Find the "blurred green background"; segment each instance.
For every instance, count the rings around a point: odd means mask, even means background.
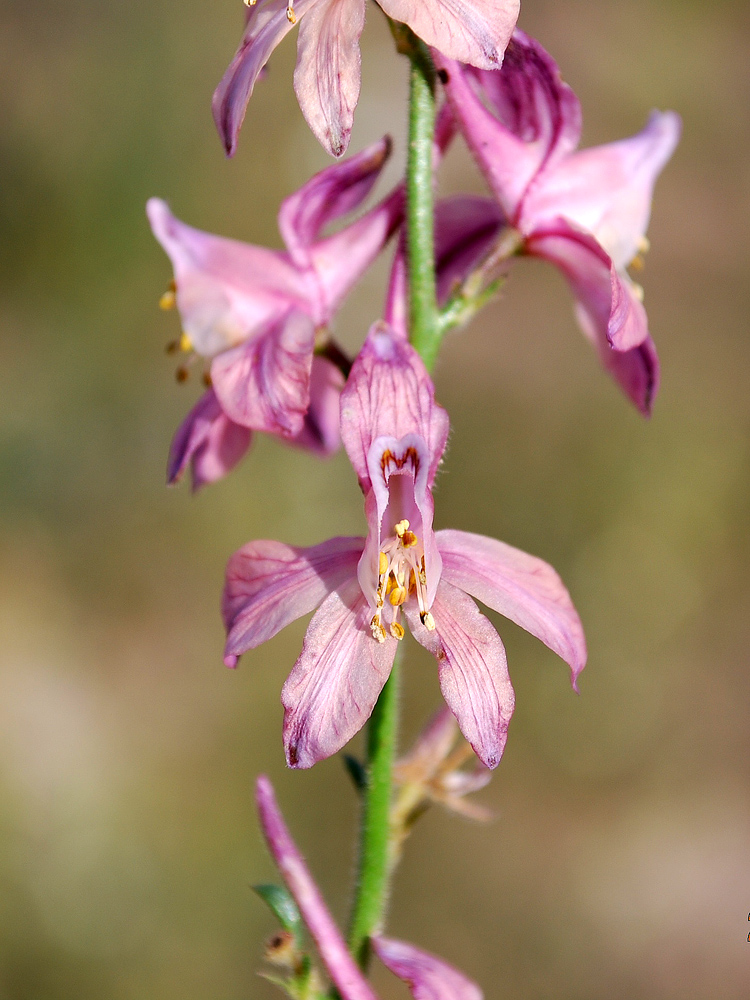
[[[344,455],[325,463],[262,439],[235,474],[197,497],[162,486],[170,435],[198,393],[195,381],[177,387],[163,345],[178,333],[177,320],[156,308],[172,272],[145,224],[144,202],[156,193],[195,226],[277,247],[277,202],[328,162],[303,123],[292,92],[293,39],[281,45],[251,103],[235,161],[225,162],[209,111],[210,96],[238,42],[242,20],[240,0],[42,4],[5,0],[0,11],[0,518],[0,996],[5,1000],[234,1000],[277,996],[257,975],[264,938],[276,928],[248,886],[273,877],[251,806],[253,777],[266,771],[337,916],[345,919],[357,806],[338,759],[295,774],[282,764],[279,690],[300,647],[305,622],[295,625],[229,672],[222,665],[218,604],[225,560],[243,541],[267,535],[303,545],[363,529],[361,498]],[[663,386],[651,422],[642,421],[604,374],[575,326],[568,292],[553,269],[530,262],[516,268],[503,295],[472,328],[448,340],[436,371],[438,397],[452,414],[452,439],[436,495],[436,523],[494,535],[552,561],[569,585],[587,630],[591,657],[577,698],[553,653],[500,619],[518,702],[505,757],[483,799],[499,816],[483,827],[434,810],[412,836],[393,896],[389,930],[451,959],[482,983],[488,1000],[745,998],[750,980],[750,722],[749,439],[750,10],[745,2],[525,0],[521,23],[548,47],[583,100],[586,145],[639,130],[652,107],[679,109],[684,119],[683,141],[657,188],[644,282],[651,325],[663,361]],[[404,156],[405,71],[372,4],[363,43],[363,89],[351,150],[390,130],[397,144],[389,179],[398,177]],[[409,640],[404,697],[404,744],[440,702],[434,662]],[[344,309],[336,332],[354,350],[381,309],[385,260]],[[441,173],[443,190],[484,190],[467,156],[456,150]],[[403,998],[407,991],[381,970],[376,979],[383,998]]]

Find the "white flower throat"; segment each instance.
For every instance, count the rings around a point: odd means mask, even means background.
[[[389,628],[390,635],[401,641],[405,631],[399,621],[400,609],[409,596],[416,596],[422,623],[430,631],[435,629],[434,620],[427,606],[425,567],[423,546],[416,534],[410,530],[410,522],[404,518],[395,525],[394,534],[383,543],[378,556],[378,583],[375,597],[377,610],[370,623],[373,638],[382,644],[386,638],[386,631],[381,619],[381,613],[387,599],[394,610],[394,616]]]

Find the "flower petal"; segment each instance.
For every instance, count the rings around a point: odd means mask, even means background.
[[[435,254],[438,302],[443,305],[457,285],[464,281],[492,247],[504,222],[503,214],[492,199],[468,195],[439,200],[435,208]]]
[[[524,207],[524,215],[536,225],[561,215],[574,225],[591,233],[610,256],[618,270],[623,270],[637,253],[648,224],[655,181],[672,154],[679,140],[681,125],[680,117],[673,112],[653,112],[645,128],[636,135],[624,140],[579,151],[557,163],[530,192]]]
[[[300,433],[309,404],[310,380],[315,332],[311,317],[293,310],[248,342],[214,357],[211,369],[212,383],[224,411],[235,423],[291,438]]]
[[[282,702],[285,708],[284,739],[288,763],[291,767],[306,768],[335,753],[351,739],[369,717],[379,694],[390,673],[398,642],[389,636],[382,644],[374,640],[369,627],[371,612],[354,577],[327,597],[313,618],[307,631],[302,652],[282,689]]]
[[[262,774],[256,782],[256,801],[264,834],[270,851],[288,888],[295,900],[326,967],[343,1000],[378,1000],[351,956],[337,927],[282,817],[270,781]]]
[[[492,538],[455,530],[442,530],[435,535],[443,560],[443,579],[513,621],[538,638],[570,665],[574,682],[586,662],[586,645],[582,625],[568,593],[556,571],[547,563],[518,549]]]
[[[482,1000],[483,994],[477,985],[458,970],[441,959],[408,943],[377,935],[371,939],[375,952],[388,969],[408,984],[411,993],[415,1000]]]
[[[363,538],[339,537],[309,548],[293,547],[277,541],[259,540],[248,543],[236,552],[228,561],[222,603],[222,614],[227,633],[225,656],[235,665],[238,656],[270,639],[288,624],[316,608],[330,592],[356,573],[356,567],[364,542]]]
[[[316,240],[327,225],[358,208],[367,197],[378,178],[391,152],[392,144],[390,137],[386,136],[356,155],[334,164],[317,174],[297,191],[282,202],[278,217],[279,228],[293,261],[300,267],[308,266],[309,258],[308,248]]]
[[[489,768],[496,768],[504,750],[509,722],[514,708],[514,695],[507,668],[507,662],[502,641],[488,619],[480,613],[472,599],[441,578],[431,610],[435,625],[435,631],[428,631],[421,623],[412,601],[403,606],[411,632],[420,644],[432,652],[438,660],[440,686],[446,702],[458,721],[462,733],[482,762]]]
[[[504,52],[517,21],[520,5],[519,0],[412,0],[378,0],[380,6],[394,20],[406,23],[419,38],[452,59],[487,69],[497,68],[501,65]]]
[[[303,114],[314,135],[332,156],[341,156],[346,150],[351,132],[354,113],[359,97],[361,77],[361,61],[359,43],[365,20],[365,0],[317,0],[305,19],[301,22],[298,40],[298,55],[294,78],[295,91]]]
[[[201,397],[177,430],[170,449],[167,478],[169,484],[173,485],[181,478],[188,464],[192,462],[192,483],[194,492],[206,484],[219,480],[233,468],[246,452],[250,445],[252,436],[249,429],[234,423],[224,414],[213,390],[209,390]]]
[[[354,364],[341,397],[341,423],[343,443],[364,491],[368,492],[372,487],[367,458],[376,438],[385,437],[399,440],[409,435],[421,437],[425,442],[429,466],[427,486],[431,487],[446,443],[449,426],[448,414],[434,401],[434,387],[421,359],[415,349],[382,323],[373,326]]]
[[[287,0],[269,0],[254,5],[249,9],[245,31],[240,45],[213,96],[212,107],[215,123],[228,156],[233,156],[236,150],[238,136],[256,80],[275,48],[293,26],[287,15]],[[295,12],[299,20],[318,0],[296,0]]]
[[[295,306],[307,310],[310,299],[304,282],[285,254],[207,233],[188,226],[172,215],[165,202],[152,197],[147,204],[147,213],[153,232],[172,261],[176,283],[176,298],[184,329],[196,351],[205,356],[212,356],[240,343],[266,323]]]
[[[313,356],[310,385],[310,405],[304,419],[302,430],[290,443],[323,456],[329,456],[339,448],[341,442],[340,431],[340,394],[345,381],[343,374],[334,364],[322,357]]]

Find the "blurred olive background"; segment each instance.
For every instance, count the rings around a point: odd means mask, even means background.
[[[179,387],[163,346],[179,332],[177,318],[156,308],[172,271],[144,221],[144,202],[156,193],[193,226],[278,247],[277,202],[328,162],[301,119],[292,91],[293,39],[281,45],[251,103],[235,161],[225,162],[210,116],[210,96],[238,42],[243,16],[239,1],[34,4],[5,0],[0,11],[0,518],[0,749],[0,996],[5,1000],[235,1000],[278,995],[255,974],[274,923],[249,887],[274,875],[256,827],[251,788],[259,771],[272,775],[288,818],[339,919],[346,920],[357,804],[338,759],[295,774],[282,764],[279,690],[301,645],[303,621],[226,671],[218,606],[225,560],[243,541],[267,535],[303,545],[363,529],[361,498],[344,455],[324,463],[263,438],[232,477],[197,496],[162,486],[170,435],[199,392],[198,379]],[[521,23],[549,48],[583,101],[586,145],[638,131],[652,107],[678,109],[684,118],[684,139],[657,187],[644,282],[651,325],[663,361],[663,386],[651,422],[642,421],[604,374],[574,324],[568,291],[553,269],[529,261],[515,270],[500,302],[446,344],[434,377],[454,430],[436,495],[436,523],[494,535],[550,560],[568,583],[586,627],[591,655],[576,698],[562,662],[519,629],[499,619],[518,699],[507,753],[483,799],[498,815],[485,827],[434,810],[411,838],[393,894],[389,930],[455,961],[482,984],[488,999],[746,998],[750,974],[750,679],[748,283],[750,12],[743,2],[525,0]],[[351,150],[391,131],[397,144],[384,191],[403,165],[406,73],[372,4],[363,43],[363,88]],[[404,694],[404,745],[440,702],[434,662],[409,639]],[[342,312],[336,332],[353,351],[381,309],[385,259]],[[441,174],[443,191],[484,189],[466,154],[456,148]],[[405,989],[381,969],[376,980],[383,998],[404,998]]]

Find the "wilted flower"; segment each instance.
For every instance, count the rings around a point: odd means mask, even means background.
[[[239,132],[255,82],[276,46],[299,20],[300,24],[294,86],[302,113],[316,137],[331,155],[341,156],[347,149],[360,89],[360,56],[359,41],[365,22],[365,0],[246,0],[249,10],[243,39],[213,98],[214,118],[228,155],[234,154]],[[450,57],[479,67],[497,68],[518,16],[519,0],[377,0],[384,12],[395,21],[406,23],[416,35]]]
[[[503,751],[514,700],[503,645],[493,626],[478,610],[469,593],[541,639],[571,665],[573,681],[585,664],[585,643],[579,618],[559,577],[548,564],[491,538],[450,530],[434,532],[432,487],[448,434],[448,414],[434,402],[434,387],[417,352],[390,329],[375,325],[355,362],[341,398],[342,438],[363,490],[369,530],[367,538],[336,538],[305,550],[273,541],[252,542],[238,551],[228,564],[223,609],[228,634],[224,662],[233,667],[239,655],[269,639],[290,622],[320,606],[307,629],[303,650],[283,688],[285,748],[290,766],[307,767],[339,750],[366,722],[391,668],[398,642],[404,635],[401,612],[415,638],[436,656],[443,695],[468,742],[488,768],[496,766]]]
[[[557,65],[537,42],[516,29],[501,70],[476,70],[435,54],[448,99],[464,137],[492,189],[509,225],[519,232],[519,251],[551,261],[563,272],[576,298],[578,320],[606,367],[641,411],[648,414],[658,385],[658,358],[648,330],[641,289],[631,281],[625,269],[633,262],[638,265],[647,244],[645,237],[655,180],[677,145],[681,120],[674,112],[653,112],[644,130],[629,139],[576,152],[581,130],[581,108],[573,91],[561,81]]]
[[[262,828],[270,851],[312,937],[333,982],[344,1000],[377,1000],[377,996],[348,951],[339,931],[282,817],[270,781],[264,776],[259,776],[256,787],[256,799]],[[448,963],[408,943],[376,935],[372,940],[374,951],[392,972],[407,983],[415,1000],[482,1000],[482,994],[477,985]]]
[[[163,201],[151,198],[146,209],[154,232],[171,259],[175,270],[174,291],[167,294],[165,305],[177,304],[183,324],[182,348],[211,360],[211,390],[199,401],[178,432],[172,446],[169,474],[172,482],[192,459],[197,485],[218,478],[236,462],[249,445],[249,428],[276,434],[292,442],[327,454],[338,446],[337,399],[342,380],[330,362],[313,356],[317,346],[329,340],[326,330],[342,300],[380,252],[401,221],[404,195],[399,188],[360,218],[331,236],[322,236],[325,226],[358,207],[370,192],[391,150],[387,137],[357,155],[324,170],[282,203],[278,219],[287,250],[280,251],[254,246],[195,230],[176,219]]]

